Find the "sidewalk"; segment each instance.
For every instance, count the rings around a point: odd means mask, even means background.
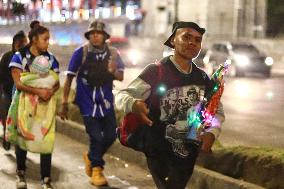
[[[55,148],[52,159],[52,179],[54,188],[59,189],[93,189],[97,188],[89,183],[89,177],[85,174],[84,165],[82,157],[83,152],[87,150],[88,146],[75,140],[61,134],[57,132],[56,137],[56,141]],[[106,189],[136,189],[140,188],[147,189],[155,189],[154,184],[148,172],[137,165],[126,162],[109,154],[107,154],[104,159],[108,162],[105,168],[105,174],[109,183],[110,187],[103,187]],[[16,181],[15,167],[16,163],[14,149],[12,149],[7,152],[0,146],[0,189],[12,189],[16,188],[15,179]],[[40,189],[40,173],[39,154],[28,153],[27,166],[27,179],[28,189]]]
[[[193,175],[187,188],[194,189],[262,189],[264,188],[250,183],[228,177],[213,171],[212,171],[196,166]],[[146,160],[143,154],[122,146],[117,140],[110,149],[108,153],[114,156],[126,161],[126,162],[133,163],[147,170]],[[74,122],[68,121],[63,121],[58,118],[57,121],[57,131],[66,135],[77,141],[79,141],[86,144],[88,141],[83,125]]]

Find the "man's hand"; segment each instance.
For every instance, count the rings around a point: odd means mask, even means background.
[[[66,102],[62,103],[62,107],[60,112],[58,114],[62,120],[67,120],[68,118],[68,104],[69,103]]]
[[[209,132],[205,132],[204,135],[201,136],[201,139],[203,143],[202,144],[201,150],[204,152],[208,153],[212,153],[211,147],[213,146],[215,140],[215,136],[211,133]]]
[[[138,114],[143,122],[144,123],[150,126],[152,126],[153,123],[152,122],[148,117],[149,109],[147,107],[146,103],[140,100],[138,100],[134,102],[132,109],[134,113]]]
[[[115,73],[116,69],[117,71],[117,66],[115,62],[111,61],[108,63],[108,71],[111,73]]]

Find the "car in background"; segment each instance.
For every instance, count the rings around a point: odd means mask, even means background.
[[[199,68],[204,69],[204,62],[203,60],[206,54],[207,50],[208,49],[201,49],[201,50],[198,55],[197,57],[196,57],[192,60]],[[173,55],[174,53],[174,49],[172,49],[169,47],[165,46],[164,50],[163,51],[163,57],[170,56],[168,55]]]
[[[228,71],[228,75],[232,77],[241,77],[248,73],[260,73],[269,78],[271,74],[271,68],[273,64],[273,59],[262,52],[255,46],[249,42],[235,42],[226,41],[222,42],[213,43],[211,47],[207,52],[204,59],[205,68],[208,74],[213,73],[219,66],[226,61],[231,64]]]
[[[122,59],[123,60],[126,67],[132,67],[136,66],[142,61],[142,57],[141,52],[137,49],[131,48],[128,38],[124,37],[110,37],[112,38],[108,39],[108,43],[112,46],[118,49]]]

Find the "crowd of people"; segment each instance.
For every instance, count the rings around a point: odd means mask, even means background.
[[[105,186],[109,184],[103,172],[105,166],[104,155],[117,138],[117,125],[115,113],[115,107],[126,114],[133,113],[137,115],[145,126],[142,139],[143,147],[141,151],[145,154],[149,170],[158,189],[184,189],[191,176],[196,160],[201,150],[210,154],[212,145],[219,135],[221,130],[221,125],[224,120],[224,111],[220,102],[215,116],[218,124],[203,130],[196,140],[200,141],[200,147],[187,142],[185,137],[172,137],[172,129],[186,133],[188,126],[187,116],[188,110],[198,103],[209,90],[210,78],[191,61],[200,51],[205,29],[192,22],[176,22],[173,26],[172,34],[164,44],[173,49],[175,54],[164,58],[157,63],[148,65],[137,78],[130,83],[127,88],[118,92],[115,97],[112,92],[114,80],[123,81],[124,75],[124,64],[118,50],[107,43],[110,35],[104,22],[97,20],[91,23],[84,35],[87,42],[74,50],[69,63],[63,88],[63,96],[59,96],[58,91],[60,85],[58,76],[60,64],[52,53],[48,51],[50,34],[49,29],[36,20],[31,22],[28,34],[23,31],[17,32],[13,38],[12,50],[2,56],[0,64],[0,73],[1,99],[0,118],[5,130],[3,138],[5,149],[9,149],[10,142],[15,147],[16,163],[16,188],[21,189],[27,189],[26,174],[26,161],[28,152],[40,154],[41,184],[42,189],[52,189],[52,154],[54,146],[56,122],[55,118],[58,114],[63,120],[68,119],[68,99],[73,78],[76,77],[76,91],[75,102],[79,108],[89,140],[88,150],[82,154],[86,174],[90,179],[90,183],[95,186]],[[157,89],[161,83],[165,86],[165,92],[157,94]],[[56,104],[58,99],[61,99],[61,105],[58,111]],[[162,69],[162,74],[158,72]]]

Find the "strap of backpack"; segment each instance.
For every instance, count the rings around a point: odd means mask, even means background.
[[[77,72],[80,72],[80,70],[83,64],[85,63],[88,51],[88,45],[90,44],[86,43],[83,45],[83,49],[82,60],[81,65],[79,67]]]
[[[118,54],[117,49],[111,46],[108,46],[110,53],[111,57],[111,61],[114,62],[116,61]]]
[[[150,96],[149,96],[147,100],[146,100],[149,107],[149,109],[152,105],[154,102],[154,104],[157,103],[158,98],[159,98],[157,94],[155,94],[158,86],[161,80],[162,80],[163,72],[164,72],[163,61],[156,61],[155,63],[157,67],[157,77],[155,82],[153,86],[151,86],[154,91],[152,91]]]
[[[27,51],[29,50],[22,49],[18,52],[20,52],[22,58],[22,62],[23,72],[26,72],[27,71],[26,66],[31,64],[31,54]]]
[[[88,45],[90,44],[87,43],[83,45],[83,51],[82,60],[82,64],[84,64],[85,63],[88,51]]]
[[[163,73],[163,67],[161,63],[159,63],[161,62],[157,63],[157,69],[158,67],[157,72],[158,72],[157,83],[159,83],[161,81]]]
[[[155,62],[155,63],[157,67],[157,78],[155,86],[156,87],[158,83],[162,80],[163,73],[164,71],[164,67],[163,65],[166,60],[165,58],[164,58],[160,60]]]
[[[89,43],[85,43],[83,46],[83,50],[82,59],[81,65],[85,63],[87,56]],[[118,53],[117,55],[117,51],[116,48],[110,46],[107,48],[109,48],[112,58],[112,60],[116,60]],[[80,70],[80,69],[81,68],[77,69]]]

